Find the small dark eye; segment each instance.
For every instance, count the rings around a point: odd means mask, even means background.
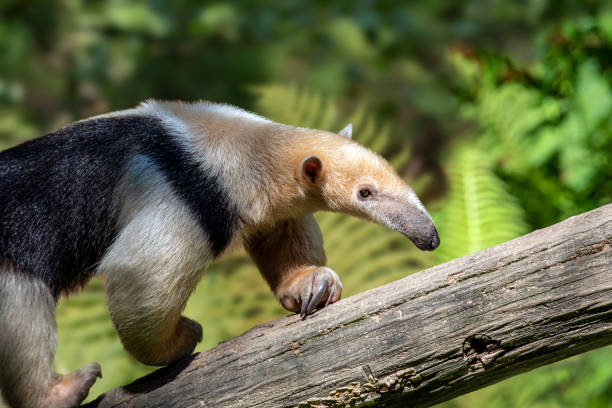
[[[372,194],[370,190],[368,189],[361,189],[359,192],[361,198],[367,198],[371,196]]]

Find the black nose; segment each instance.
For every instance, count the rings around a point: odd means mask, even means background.
[[[434,226],[428,237],[424,238],[420,243],[420,245],[416,245],[421,249],[423,250],[430,251],[435,249],[439,246],[440,242],[440,239],[437,231],[435,227],[436,226]]]
[[[438,247],[440,243],[440,239],[438,233],[437,235],[437,231],[430,239],[428,244],[428,248],[429,250],[433,250],[437,248]]]
[[[413,240],[413,241],[418,248],[422,250],[429,251],[436,249],[439,245],[440,244],[440,240],[438,235],[437,232],[433,232],[435,233],[429,237],[422,240]]]

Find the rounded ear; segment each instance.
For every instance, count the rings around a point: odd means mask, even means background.
[[[321,161],[318,157],[314,155],[310,155],[303,160],[301,166],[302,174],[312,182],[316,182],[320,177],[322,169],[322,165]]]

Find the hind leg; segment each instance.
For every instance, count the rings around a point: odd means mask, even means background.
[[[123,229],[103,259],[98,270],[100,274],[106,275],[106,298],[112,321],[126,350],[142,363],[150,365],[166,365],[191,353],[202,337],[202,329],[199,324],[181,315],[188,299],[199,280],[208,262],[212,259],[206,239],[187,210],[176,204],[169,210],[162,205],[147,207],[134,217]],[[171,195],[165,201],[171,203]]]
[[[55,316],[55,301],[48,287],[39,280],[31,278],[9,265],[0,264],[0,384],[3,396],[10,407],[50,407],[54,408],[78,406],[87,395],[90,388],[100,374],[100,366],[94,363],[67,375],[59,375],[52,369],[57,339]]]

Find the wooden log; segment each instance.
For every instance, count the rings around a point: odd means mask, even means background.
[[[357,406],[370,401],[384,402],[385,407],[430,406],[534,368],[612,343],[612,203],[489,249],[446,263],[343,300],[302,321],[296,314],[257,327],[212,349],[161,369],[126,386],[109,391],[87,406],[94,407],[304,407]]]

